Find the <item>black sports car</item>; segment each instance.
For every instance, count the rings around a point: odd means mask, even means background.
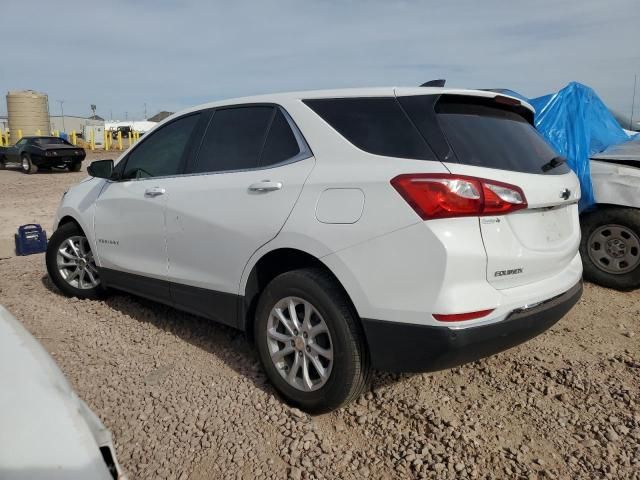
[[[87,154],[83,148],[75,146],[62,138],[47,136],[31,136],[20,139],[15,145],[7,147],[0,147],[0,169],[12,166],[20,167],[24,173],[36,173],[39,167],[43,169],[54,167],[68,169],[75,172],[80,171],[82,162]]]

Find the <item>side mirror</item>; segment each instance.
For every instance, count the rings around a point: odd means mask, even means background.
[[[111,179],[113,174],[114,166],[113,160],[110,159],[106,160],[100,160],[94,161],[89,165],[87,169],[87,173],[91,176],[97,178]]]

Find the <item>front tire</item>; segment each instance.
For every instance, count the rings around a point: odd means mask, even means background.
[[[370,364],[363,334],[356,315],[345,294],[328,273],[320,269],[300,269],[281,274],[270,282],[261,295],[257,306],[254,333],[259,356],[269,379],[282,396],[290,403],[310,413],[326,412],[342,407],[358,397],[368,386],[370,375]]]
[[[52,281],[66,296],[84,299],[95,299],[101,297],[104,291],[89,243],[83,231],[75,223],[67,223],[58,228],[52,236],[48,244],[46,255],[46,265],[49,276]]]
[[[72,172],[79,172],[81,169],[81,162],[75,162],[69,166],[69,170]]]
[[[640,210],[631,208],[617,207],[615,208],[601,208],[595,211],[584,214],[581,219],[582,238],[580,248],[583,264],[585,278],[592,282],[605,287],[625,291],[640,288]]]
[[[21,170],[26,174],[32,174],[37,172],[39,168],[35,165],[33,163],[28,155],[24,154],[21,158]]]

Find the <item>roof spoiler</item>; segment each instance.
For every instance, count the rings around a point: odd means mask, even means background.
[[[421,87],[444,87],[446,82],[446,79],[434,79],[436,80],[431,80],[424,83],[419,86]]]

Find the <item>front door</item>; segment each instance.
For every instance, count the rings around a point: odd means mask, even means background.
[[[171,181],[183,172],[191,136],[199,119],[199,113],[174,120],[146,137],[115,167],[120,179],[106,183],[96,202],[95,221],[95,232],[98,260],[102,276],[106,284],[152,298],[169,299],[169,290],[166,282],[167,274],[167,263],[165,217],[165,209]]]

